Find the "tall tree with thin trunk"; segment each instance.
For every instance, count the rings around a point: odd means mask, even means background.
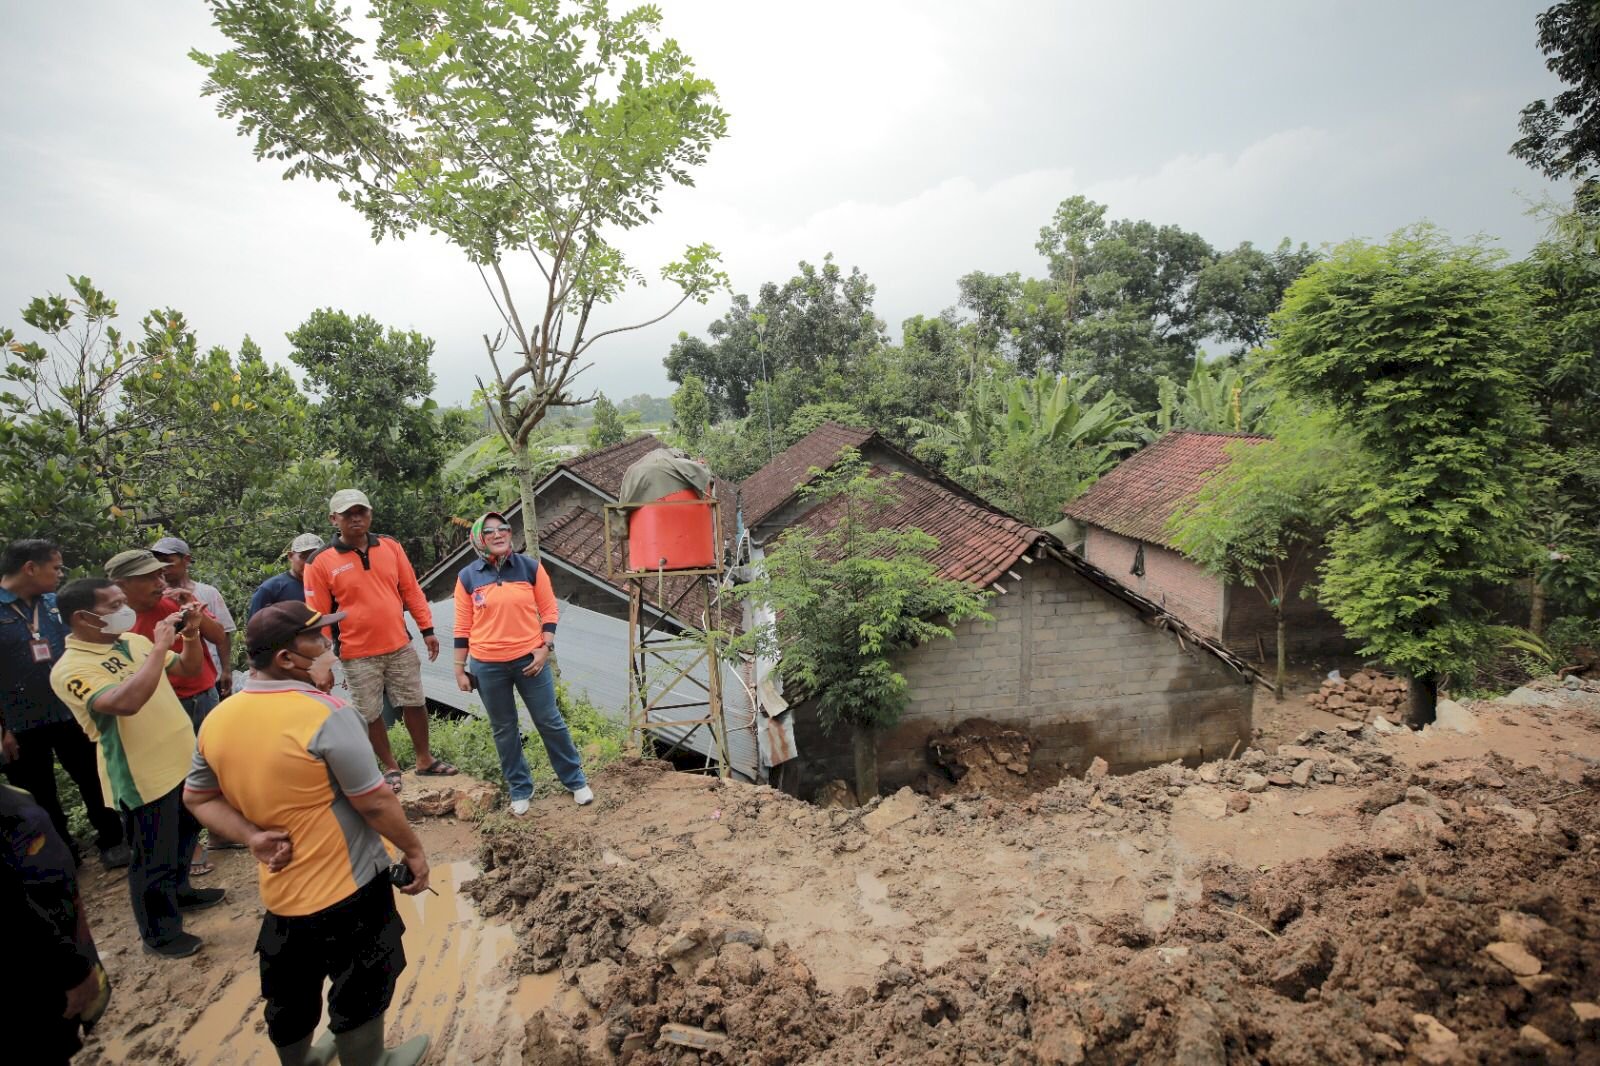
[[[1411,677],[1413,724],[1431,722],[1440,679],[1468,675],[1493,647],[1494,633],[1485,591],[1511,583],[1527,553],[1526,513],[1537,426],[1530,401],[1528,296],[1496,253],[1477,244],[1453,245],[1432,227],[1421,226],[1395,234],[1385,245],[1348,242],[1297,280],[1274,322],[1278,339],[1269,361],[1290,395],[1330,408],[1362,447],[1347,475],[1356,504],[1332,531],[1321,583],[1321,600],[1369,655],[1379,656]]]
[[[613,18],[604,0],[371,0],[371,47],[352,30],[352,14],[329,0],[209,0],[216,25],[235,47],[215,55],[190,52],[209,74],[202,93],[218,98],[218,112],[253,139],[256,158],[286,161],[285,177],[327,181],[370,222],[374,240],[428,229],[460,248],[481,275],[501,324],[483,338],[494,380],[484,388],[493,422],[507,444],[517,469],[528,551],[537,547],[532,434],[550,408],[585,402],[571,390],[595,343],[608,336],[654,323],[691,299],[703,302],[727,284],[714,249],[698,244],[659,273],[679,294],[663,314],[650,321],[599,329],[592,315],[644,278],[614,242],[621,233],[652,221],[668,183],[685,184],[727,127],[712,82],[700,77],[675,41],[659,38],[661,12],[646,4]],[[517,272],[525,262],[538,272],[529,299],[519,295]]]

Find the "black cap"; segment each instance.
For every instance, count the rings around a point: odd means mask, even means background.
[[[346,616],[344,612],[321,614],[300,601],[285,601],[264,608],[249,619],[246,629],[247,653],[252,657],[262,652],[273,651],[286,647],[300,634],[339,622]]]

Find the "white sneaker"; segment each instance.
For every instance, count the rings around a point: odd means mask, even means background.
[[[573,798],[578,806],[588,805],[594,801],[594,794],[591,788],[587,785],[573,792]]]
[[[512,801],[510,807],[511,812],[514,816],[521,817],[526,815],[530,808],[530,801],[527,799],[518,799]]]

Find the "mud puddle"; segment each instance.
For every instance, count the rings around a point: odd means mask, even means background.
[[[558,974],[517,976],[511,961],[516,949],[513,930],[499,922],[484,920],[458,888],[477,874],[474,864],[454,861],[433,867],[432,884],[438,895],[396,896],[406,928],[403,940],[408,962],[388,1015],[390,1044],[424,1031],[434,1038],[430,1061],[508,1066],[521,1062],[521,1038],[527,1019],[550,1002],[559,986]],[[278,1060],[265,1033],[253,945],[257,927],[255,921],[220,915],[215,929],[196,923],[196,931],[207,940],[206,958],[212,965],[203,993],[206,1005],[177,1041],[177,1061],[198,1066],[276,1066]],[[147,1050],[146,1033],[140,1030],[99,1045],[105,1062],[139,1061]],[[319,1038],[326,1025],[326,1013],[318,1026]]]

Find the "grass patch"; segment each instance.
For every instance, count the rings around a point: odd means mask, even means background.
[[[488,719],[475,716],[454,718],[430,717],[429,743],[434,755],[455,764],[463,773],[495,784],[504,792],[505,786]],[[566,722],[589,774],[621,758],[627,733],[625,727],[606,718],[588,699],[574,694],[564,682],[556,681],[557,705]],[[539,795],[562,790],[537,732],[530,732],[523,737],[523,748]],[[416,765],[413,743],[403,724],[398,723],[389,730],[390,744],[402,769]]]

